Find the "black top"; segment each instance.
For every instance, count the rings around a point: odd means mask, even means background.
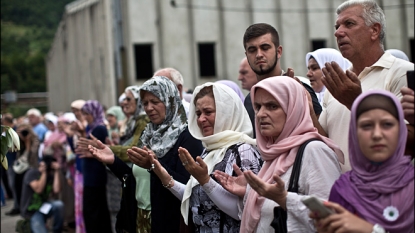
[[[82,169],[84,182],[84,186],[91,187],[106,187],[107,178],[105,165],[101,162],[94,158],[83,158]],[[103,143],[105,143],[105,140],[108,135],[107,128],[103,125],[99,125],[94,128],[91,133],[95,137]],[[91,139],[90,137],[87,138]]]
[[[179,232],[180,226],[181,210],[180,212],[181,201],[171,193],[168,189],[164,188],[160,180],[154,172],[151,172],[151,197],[152,219],[151,225],[153,233]],[[181,147],[186,148],[192,156],[194,158],[201,155],[203,151],[202,142],[194,138],[187,129],[181,133],[173,148],[162,158],[159,161],[171,176],[177,181],[184,184],[188,182],[190,175],[184,167],[178,155],[178,148]]]
[[[154,172],[150,172],[150,178],[151,218],[151,229],[153,233],[175,232],[179,232],[181,213],[180,211],[181,201],[172,194],[168,189],[164,188],[160,180]],[[203,152],[203,147],[201,142],[193,137],[186,128],[180,135],[173,148],[170,149],[163,158],[159,158],[159,161],[162,165],[173,178],[179,182],[186,184],[191,176],[184,167],[178,155],[178,148],[181,147],[186,148],[194,159]],[[115,175],[122,181],[122,177],[126,174],[132,174],[132,170],[129,166],[122,162],[119,158],[115,157],[114,164],[108,166]],[[128,199],[131,200],[131,197],[135,198],[135,188],[131,188],[130,190]],[[134,185],[134,179],[129,179],[130,185]],[[134,214],[134,210],[130,210],[129,213]],[[135,220],[130,222],[135,225]],[[135,202],[135,212],[137,206]],[[136,218],[136,214],[132,216]]]
[[[255,125],[255,114],[252,103],[250,95],[250,93],[247,93],[249,94],[245,97],[244,104],[245,108],[247,111],[253,127],[253,138],[256,138]]]
[[[122,197],[120,205],[120,209],[117,214],[116,218],[116,233],[121,232],[136,233],[137,204],[135,196],[136,188],[136,181],[132,173],[132,168],[116,156],[114,154],[114,163],[107,166],[111,171],[122,183]]]
[[[255,112],[251,101],[250,92],[246,97],[244,103],[244,105],[249,115],[253,128],[254,138],[256,138],[255,125]],[[312,99],[313,107],[314,111],[317,116],[321,114],[322,110],[322,108],[314,91],[309,85],[303,82],[302,83],[304,87],[310,94]]]

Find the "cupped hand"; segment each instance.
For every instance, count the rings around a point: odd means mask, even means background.
[[[114,156],[114,154],[111,149],[100,141],[98,140],[94,140],[96,146],[89,145],[88,148],[89,152],[88,156],[82,156],[85,157],[91,157],[95,158],[101,162],[105,163],[106,164],[113,164],[115,159]]]
[[[183,165],[188,172],[198,181],[200,185],[204,185],[206,183],[210,180],[210,177],[208,173],[208,169],[207,165],[200,156],[197,156],[195,161],[190,154],[185,148],[179,147],[178,152],[179,157]]]
[[[322,78],[322,82],[333,96],[335,98],[342,104],[346,106],[350,110],[354,101],[362,92],[361,85],[360,81],[355,73],[349,70],[345,72],[343,70],[337,63],[333,61],[332,63],[327,62],[322,70],[324,75]]]
[[[155,156],[155,153],[153,152],[145,146],[142,149],[134,146],[130,149],[127,150],[127,154],[129,158],[130,161],[140,167],[147,169],[151,168],[150,156]]]
[[[92,156],[89,151],[88,146],[88,145],[92,145],[93,147],[97,147],[97,145],[92,139],[88,139],[84,137],[80,137],[78,141],[75,149],[75,153],[81,155],[81,157],[92,157]]]
[[[241,198],[243,198],[246,192],[246,190],[247,182],[243,172],[240,169],[236,164],[233,164],[233,168],[237,176],[238,177],[234,177],[224,172],[216,170],[214,173],[215,178],[216,178],[223,187],[229,192]]]
[[[282,208],[286,209],[286,200],[287,192],[285,188],[285,184],[284,182],[278,175],[274,174],[273,177],[273,181],[276,182],[271,184],[264,181],[257,176],[251,171],[249,170],[244,172],[244,175],[247,181],[251,187],[253,189],[261,196],[263,196],[278,203]]]

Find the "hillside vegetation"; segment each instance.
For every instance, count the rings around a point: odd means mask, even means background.
[[[43,92],[47,91],[45,58],[52,42],[55,32],[63,14],[65,5],[73,1],[71,0],[5,0],[1,0],[1,94],[8,90],[14,90],[18,93],[39,92]]]

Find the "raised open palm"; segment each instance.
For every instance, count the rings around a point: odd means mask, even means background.
[[[245,178],[243,173],[236,164],[233,164],[233,168],[235,172],[237,175],[237,177],[234,177],[224,172],[216,170],[214,173],[215,177],[224,188],[231,193],[240,197],[241,198],[243,198],[245,194],[246,190],[247,182]]]
[[[110,148],[98,140],[94,140],[97,146],[98,147],[95,147],[91,145],[88,146],[88,148],[93,157],[102,162],[106,164],[113,164],[114,162],[114,154]]]

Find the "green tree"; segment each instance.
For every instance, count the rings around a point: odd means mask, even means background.
[[[68,0],[21,0],[17,1],[11,0],[1,0],[1,65],[1,94],[8,90],[14,90],[19,93],[32,92],[43,92],[47,90],[46,79],[46,71],[45,58],[52,42],[55,32],[64,12],[65,5],[72,1]]]

